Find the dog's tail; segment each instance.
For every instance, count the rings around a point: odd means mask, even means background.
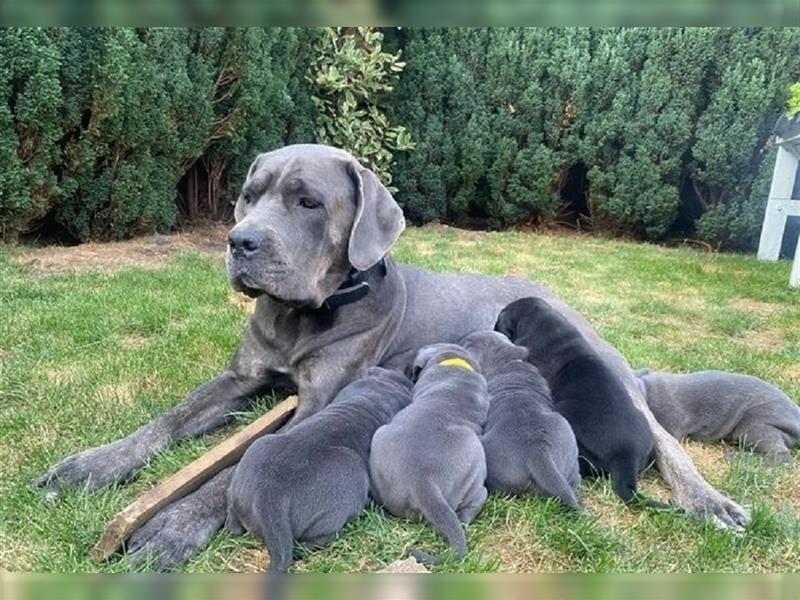
[[[531,478],[536,484],[540,491],[546,496],[557,498],[568,507],[578,512],[582,508],[575,492],[565,477],[558,468],[552,457],[548,455],[544,461],[528,461],[527,467]]]
[[[460,520],[454,510],[450,507],[439,488],[434,486],[426,489],[419,495],[420,507],[423,515],[437,532],[444,537],[452,549],[455,560],[461,560],[466,553],[466,536]],[[408,553],[422,564],[437,564],[443,560],[443,556],[434,556],[416,548],[411,548]]]
[[[285,572],[291,566],[293,559],[294,542],[288,514],[288,507],[278,506],[276,510],[262,520],[262,536],[270,557],[270,572]]]

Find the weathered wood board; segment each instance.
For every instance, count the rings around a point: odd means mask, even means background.
[[[90,553],[92,559],[96,561],[105,560],[113,554],[129,536],[166,505],[187,495],[199,487],[217,473],[238,461],[250,445],[262,435],[276,430],[295,409],[298,401],[297,396],[290,396],[241,430],[146,492],[116,515]]]

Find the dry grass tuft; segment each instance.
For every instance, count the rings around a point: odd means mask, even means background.
[[[44,275],[90,271],[114,272],[127,267],[137,267],[150,269],[159,268],[171,257],[180,252],[191,251],[221,256],[225,253],[228,226],[221,224],[213,224],[169,235],[154,235],[116,242],[101,243],[91,242],[69,247],[57,246],[50,246],[39,248],[30,247],[24,248],[15,257],[16,262],[28,266],[38,275]]]

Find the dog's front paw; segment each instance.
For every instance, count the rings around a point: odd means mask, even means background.
[[[54,498],[62,489],[84,487],[93,492],[108,485],[128,479],[141,464],[128,446],[128,440],[124,439],[112,443],[79,452],[68,457],[50,468],[34,482],[35,486],[46,490],[49,498]]]
[[[229,467],[219,473],[192,493],[164,508],[132,535],[126,546],[128,558],[134,565],[147,567],[157,570],[167,570],[187,562],[206,546],[216,531],[222,527],[226,517],[226,491],[233,474],[234,467]]]
[[[689,514],[698,518],[708,520],[722,528],[729,529],[740,534],[750,521],[751,516],[748,510],[702,481],[703,485],[697,485],[685,488],[674,495],[674,501]]]
[[[133,534],[126,545],[127,555],[130,561],[137,566],[145,566],[151,569],[160,571],[169,570],[190,560],[206,546],[214,534],[223,524],[225,517],[224,509],[217,511],[209,510],[190,495],[164,508],[142,527]]]

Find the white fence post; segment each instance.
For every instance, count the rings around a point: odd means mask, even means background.
[[[788,214],[784,209],[786,201],[790,200],[798,165],[798,157],[783,145],[779,145],[772,181],[761,234],[757,256],[759,260],[767,260],[774,261],[778,259],[782,240]],[[780,144],[783,140],[777,138],[776,143]]]
[[[789,283],[790,287],[800,287],[800,239],[798,239],[791,271]]]

